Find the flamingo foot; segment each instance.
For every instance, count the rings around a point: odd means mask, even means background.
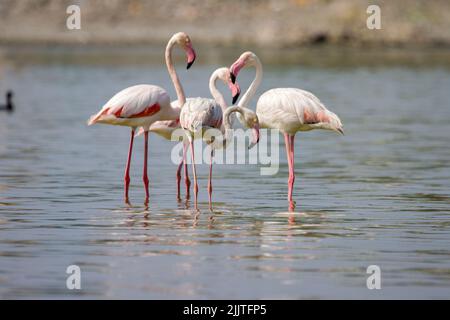
[[[186,193],[187,198],[189,198],[190,192],[191,181],[190,180],[187,176],[185,179]]]
[[[290,200],[289,203],[289,211],[294,211],[294,210],[296,206],[296,201]]]
[[[198,196],[198,184],[194,184],[194,197],[195,209],[198,210],[198,200],[197,202]]]
[[[129,192],[130,178],[128,174],[124,179],[124,200],[125,204],[126,204],[130,205],[129,196]]]
[[[179,200],[181,199],[180,190],[181,176],[181,172],[182,164],[180,164],[178,168],[176,176],[177,186],[177,199]]]
[[[148,205],[149,201],[149,180],[147,176],[146,175],[143,179],[145,190],[145,195],[146,193],[144,204],[147,205]]]
[[[212,185],[210,182],[208,185],[209,202],[209,207],[211,211],[212,209]]]

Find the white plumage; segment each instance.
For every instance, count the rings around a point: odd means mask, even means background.
[[[343,126],[338,116],[327,109],[315,95],[307,91],[295,88],[278,88],[269,90],[260,96],[255,110],[262,128],[277,129],[284,134],[289,171],[288,188],[288,200],[290,204],[290,209],[293,209],[295,205],[293,199],[293,188],[295,179],[294,160],[294,142],[295,134],[299,131],[307,131],[315,129],[323,129],[335,131],[343,134]],[[233,64],[230,69],[233,77],[236,78],[240,70],[246,66],[254,66],[256,69],[256,75],[251,85],[239,103],[240,106],[247,107],[251,99],[254,95],[262,79],[262,65],[258,57],[253,52],[244,52]]]
[[[189,126],[191,129],[193,124],[196,128],[199,126],[210,127],[210,124],[215,124],[222,119],[222,114],[220,106],[215,100],[208,98],[197,97],[195,98],[187,98],[182,110],[186,110],[183,116],[180,113],[180,118],[176,120],[164,121],[156,121],[150,126],[149,131],[157,134],[168,140],[171,140],[172,134],[175,130],[182,128],[182,119],[183,117],[186,130]],[[197,108],[202,111],[199,111],[202,115],[198,117],[195,121],[191,118]],[[178,104],[178,100],[171,102],[172,108],[177,108]],[[137,134],[138,136],[144,133],[144,129],[140,129]]]
[[[197,97],[198,98],[192,98],[187,100],[180,115],[180,123],[182,128],[189,131],[193,134],[198,132],[201,129],[206,130],[210,128],[215,128],[220,129],[222,125],[222,115],[223,117],[221,106],[213,99]]]
[[[167,92],[159,86],[142,84],[126,88],[114,95],[102,108],[96,115],[92,116],[88,123],[90,125],[97,123],[102,123],[135,127],[143,126],[145,131],[154,122],[160,119],[170,119],[174,117],[174,111],[170,104],[170,98]]]
[[[261,126],[265,128],[270,128],[279,129],[282,133],[286,133],[293,135],[298,131],[308,131],[314,129],[322,128],[327,129],[331,126],[337,128],[342,128],[341,120],[333,113],[327,109],[315,95],[307,91],[295,88],[277,88],[266,91],[258,100],[256,110]]]
[[[222,126],[223,114],[226,110],[227,106],[222,94],[218,91],[215,83],[217,79],[221,79],[224,83],[229,85],[231,91],[235,99],[239,94],[239,88],[237,84],[233,84],[230,76],[230,72],[228,68],[219,68],[210,76],[209,88],[214,99],[200,97],[188,99],[181,110],[180,117],[180,125],[184,130],[189,140],[191,150],[192,164],[194,179],[194,187],[195,207],[197,208],[198,185],[195,164],[195,157],[193,139],[203,137],[204,131],[212,128],[223,130]],[[213,147],[216,147],[211,145],[211,154],[210,173],[208,182],[209,204],[212,209],[212,167]],[[206,142],[211,143],[215,140],[211,139]],[[184,152],[184,157],[187,155]]]
[[[88,121],[88,125],[92,125],[96,123],[125,126],[131,127],[131,132],[130,143],[124,179],[124,192],[125,202],[129,203],[128,193],[130,181],[130,177],[129,173],[132,153],[135,130],[140,127],[145,132],[144,151],[144,160],[143,179],[146,195],[145,204],[148,204],[149,194],[147,168],[148,140],[148,131],[151,125],[157,121],[174,121],[178,120],[181,106],[176,105],[171,105],[168,93],[160,87],[155,85],[142,84],[129,87],[120,91],[111,98],[101,109],[98,113],[90,117]],[[189,36],[182,31],[173,35],[167,44],[165,52],[166,65],[170,76],[175,88],[180,105],[183,105],[185,98],[185,94],[172,62],[172,50],[175,45],[179,45],[186,53],[188,70],[194,62],[196,55],[191,43]]]

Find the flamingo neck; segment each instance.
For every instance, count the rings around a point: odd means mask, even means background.
[[[209,88],[212,96],[221,107],[223,114],[227,108],[227,105],[225,100],[223,96],[216,86],[216,82],[218,77],[218,71],[216,71],[211,75],[209,83]]]
[[[178,104],[178,101],[175,102],[177,103],[171,103],[171,105],[168,117],[173,120],[176,120],[180,118],[181,109],[182,105]]]
[[[172,55],[172,51],[174,46],[176,43],[174,39],[172,39],[174,38],[170,39],[167,45],[165,52],[165,58],[168,71],[175,88],[177,96],[177,98],[181,107],[185,104],[186,100],[185,94],[182,86],[175,69],[173,65]]]
[[[258,57],[255,57],[255,62],[256,74],[254,79],[249,87],[239,102],[238,105],[242,107],[248,107],[249,104],[251,99],[252,99],[255,94],[257,89],[262,81],[263,71],[262,65]]]
[[[242,110],[244,109],[238,106],[233,106],[226,109],[223,115],[223,123],[225,131],[225,136],[223,141],[223,145],[226,147],[229,141],[233,138],[233,134],[231,121],[230,117],[232,113],[238,113],[243,116],[244,111]]]
[[[224,128],[227,129],[232,129],[231,119],[230,118],[231,114],[236,112],[239,113],[243,115],[243,109],[239,106],[233,106],[226,109],[223,115],[223,120]]]

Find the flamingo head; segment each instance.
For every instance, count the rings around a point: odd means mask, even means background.
[[[247,128],[251,128],[252,130],[252,140],[249,146],[249,149],[253,148],[259,141],[260,135],[260,129],[259,120],[255,112],[250,109],[246,108],[241,108],[242,111],[240,119],[241,123]]]
[[[339,117],[334,113],[330,111],[327,111],[325,121],[318,124],[317,124],[320,129],[330,130],[340,134],[344,136],[344,132],[343,125]]]
[[[225,68],[220,68],[216,70],[218,79],[222,80],[229,88],[232,94],[232,104],[235,104],[239,97],[240,93],[240,89],[239,85],[235,80],[233,83],[231,76],[230,70],[228,68],[224,67]]]
[[[245,52],[234,62],[230,68],[230,75],[233,82],[235,81],[237,76],[241,69],[247,66],[253,66],[257,58],[255,54],[252,52],[249,51]]]
[[[191,67],[194,62],[196,58],[196,53],[192,45],[192,42],[190,38],[187,34],[183,32],[179,32],[174,35],[173,38],[176,43],[181,46],[186,53],[187,65],[187,70]]]

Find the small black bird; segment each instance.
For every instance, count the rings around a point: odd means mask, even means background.
[[[12,101],[13,93],[10,89],[6,94],[6,104],[4,105],[0,105],[0,110],[3,110],[11,112],[14,110],[14,105]]]

